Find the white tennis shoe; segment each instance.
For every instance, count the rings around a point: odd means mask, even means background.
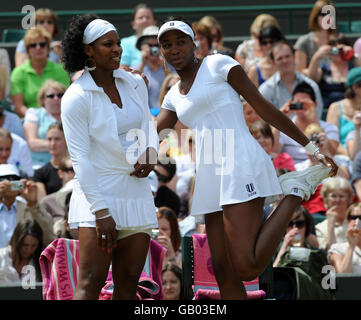
[[[316,190],[318,186],[324,179],[328,177],[332,167],[327,167],[321,164],[313,166],[301,171],[295,171],[284,174],[279,177],[279,181],[284,195],[293,195],[298,196],[307,201],[310,197]]]

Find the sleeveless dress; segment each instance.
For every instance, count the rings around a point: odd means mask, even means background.
[[[339,127],[340,141],[345,148],[346,146],[346,138],[349,132],[353,131],[354,129],[354,123],[350,120],[346,119],[343,115],[343,110],[341,102],[339,101],[338,103],[340,111]]]
[[[228,71],[239,63],[227,55],[215,54],[204,58],[190,90],[185,96],[179,92],[179,82],[172,87],[165,97],[162,107],[177,113],[179,120],[192,129],[196,146],[196,177],[191,211],[191,215],[201,215],[221,211],[224,205],[246,202],[258,197],[266,197],[278,195],[282,193],[272,160],[250,133],[243,115],[243,107],[239,95],[230,85],[227,81]]]

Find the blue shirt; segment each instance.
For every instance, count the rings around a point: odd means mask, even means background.
[[[142,59],[141,56],[141,51],[136,48],[136,43],[137,39],[136,35],[131,35],[133,36],[126,37],[121,39],[121,45],[123,52],[122,51],[121,62],[119,62],[123,65],[132,66],[136,66],[140,64]]]
[[[12,205],[9,211],[6,205],[5,205],[1,201],[0,206],[0,248],[2,248],[8,245],[11,238],[15,229],[17,221],[16,219],[17,215],[17,210],[16,199]]]
[[[24,138],[24,131],[22,123],[18,115],[14,113],[4,110],[5,119],[4,121],[3,128],[7,129],[8,131],[17,135],[23,138]]]
[[[262,95],[279,109],[284,105],[287,101],[292,100],[292,95],[282,81],[279,72],[276,72],[275,74],[260,85],[259,90]],[[320,90],[316,82],[301,73],[296,70],[296,80],[293,87],[292,91],[300,82],[305,82],[311,86],[314,91],[316,98],[318,119],[320,119],[322,114],[323,106],[323,102]]]

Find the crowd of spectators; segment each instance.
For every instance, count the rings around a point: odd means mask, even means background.
[[[213,16],[206,16],[192,23],[195,34],[195,52],[199,59],[211,54],[226,54],[238,61],[261,93],[292,120],[320,149],[322,153],[334,158],[339,167],[338,176],[324,180],[313,195],[296,210],[273,262],[273,267],[290,266],[300,257],[306,262],[300,267],[312,278],[317,274],[316,265],[306,257],[314,257],[334,266],[337,273],[356,273],[361,271],[361,211],[359,203],[361,194],[361,38],[353,43],[334,29],[325,30],[321,25],[325,15],[321,8],[330,3],[326,0],[317,0],[309,16],[310,32],[300,37],[294,45],[288,40],[276,18],[269,14],[259,14],[250,26],[250,39],[244,41],[234,50],[225,46],[222,26]],[[20,281],[23,266],[34,265],[40,277],[38,259],[41,251],[53,240],[59,237],[77,238],[77,233],[68,229],[67,210],[74,181],[74,171],[68,154],[60,117],[62,96],[71,82],[81,75],[81,70],[76,74],[67,74],[61,63],[62,52],[57,15],[50,9],[38,9],[35,14],[36,28],[28,30],[16,49],[13,69],[6,49],[0,50],[0,285]],[[166,249],[162,273],[163,299],[181,299],[182,253],[181,236],[204,232],[204,225],[190,215],[196,165],[195,152],[196,144],[192,131],[178,121],[173,131],[168,134],[160,145],[158,163],[149,177],[158,216],[159,232],[154,239]],[[157,40],[158,21],[152,9],[147,4],[138,4],[130,21],[135,34],[121,39],[122,53],[121,64],[145,74],[148,80],[149,102],[150,112],[155,122],[165,95],[173,85],[177,85],[179,77],[171,66],[167,65],[160,53]],[[316,164],[312,156],[300,145],[262,120],[247,101],[240,97],[243,102],[245,120],[251,133],[271,158],[276,169],[284,172],[300,170]],[[318,286],[314,297],[326,297]],[[267,216],[277,206],[277,202],[268,207]],[[294,247],[304,249],[295,254]]]

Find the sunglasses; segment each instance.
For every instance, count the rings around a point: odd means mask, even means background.
[[[54,99],[56,97],[60,98],[58,99],[63,98],[61,97],[65,94],[63,93],[60,93],[56,94],[52,94],[46,95],[46,98]]]
[[[52,20],[38,20],[37,19],[36,24],[45,24],[46,23],[50,25],[54,24],[54,21]]]
[[[325,17],[326,15],[327,17],[328,13],[325,13],[321,12],[317,15]]]
[[[73,167],[68,167],[70,168],[67,167],[63,167],[65,168],[61,168],[61,171],[66,172],[74,172],[74,171]]]
[[[348,218],[349,221],[352,220],[360,219],[361,221],[361,215],[349,215]]]
[[[16,181],[20,180],[20,177],[16,175],[5,175],[7,176],[2,176],[0,177],[0,181],[6,180],[11,181]]]
[[[46,42],[39,42],[37,43],[33,43],[29,44],[29,46],[27,47],[32,48],[36,48],[38,45],[42,48],[44,48],[48,46],[48,43]]]
[[[289,228],[292,228],[294,225],[299,229],[303,228],[305,225],[305,220],[299,220],[295,221],[290,221],[288,225]]]
[[[169,177],[161,174],[157,171],[154,168],[153,170],[156,174],[159,181],[160,182],[161,182],[165,183],[169,181]]]
[[[260,44],[262,45],[266,45],[271,44],[271,45],[276,42],[273,40],[267,40],[269,41],[265,40],[267,41],[261,41]]]

